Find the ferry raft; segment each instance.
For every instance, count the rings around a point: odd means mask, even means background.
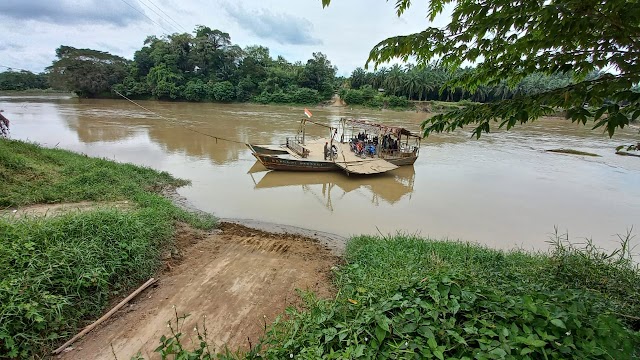
[[[286,138],[286,143],[279,145],[267,145],[247,144],[255,158],[268,169],[273,170],[316,172],[329,171],[344,171],[348,174],[360,174],[365,175],[383,173],[395,169],[400,166],[411,165],[416,161],[419,154],[421,137],[404,128],[381,124],[359,119],[341,118],[337,127],[330,126],[307,119],[302,119],[298,133],[293,139]],[[329,137],[310,140],[306,139],[306,128],[308,122],[328,129]]]

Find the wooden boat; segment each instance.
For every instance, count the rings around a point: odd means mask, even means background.
[[[287,150],[282,148],[282,145],[259,145],[249,144],[250,149],[255,153],[269,155],[281,155],[288,154]]]
[[[412,165],[417,159],[421,137],[403,128],[374,123],[364,120],[347,119],[342,118],[338,127],[334,127],[305,119],[301,121],[298,135],[292,139],[286,139],[286,143],[281,145],[267,145],[247,144],[255,158],[262,163],[267,169],[274,170],[318,172],[343,170],[349,174],[374,174],[383,173],[395,169],[399,166]],[[329,137],[317,139],[310,141],[306,139],[306,126],[309,122],[329,129]],[[325,146],[329,149],[328,156],[325,156]],[[409,145],[410,139],[415,141],[414,145]]]

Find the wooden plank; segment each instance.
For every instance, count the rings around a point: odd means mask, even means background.
[[[393,170],[399,167],[387,161],[382,159],[371,158],[369,159],[361,159],[360,161],[346,162],[340,162],[336,161],[335,164],[339,167],[343,169],[347,172],[353,174],[360,174],[365,175],[382,173]]]

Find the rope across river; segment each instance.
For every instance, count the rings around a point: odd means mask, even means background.
[[[248,143],[236,140],[221,137],[202,132],[186,126],[180,123],[181,122],[174,118],[169,118],[155,112],[145,107],[131,99],[126,96],[118,91],[114,89],[113,91],[117,94],[133,104],[158,117],[166,120],[172,122],[176,123],[182,126],[187,130],[215,139],[216,141],[220,140],[238,144],[249,145]],[[366,161],[364,160],[346,161],[342,147],[341,149],[343,160],[341,163],[348,167],[349,164],[356,164],[361,163]],[[316,123],[317,125],[327,126],[327,125]]]
[[[178,120],[174,118],[168,118],[149,109],[141,105],[114,89],[113,91],[125,99],[137,106],[154,115],[158,117],[175,123],[180,124]],[[247,143],[240,141],[225,138],[205,133],[183,125],[185,129],[214,139],[219,140],[246,145]]]

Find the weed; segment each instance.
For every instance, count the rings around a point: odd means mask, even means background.
[[[257,348],[262,352],[235,354],[235,358],[310,359],[400,358],[405,359],[580,359],[586,358],[635,359],[640,357],[640,334],[621,312],[634,313],[635,307],[626,308],[619,303],[625,299],[635,304],[640,275],[631,258],[630,235],[621,237],[621,250],[607,254],[588,243],[585,248],[569,244],[566,238],[556,235],[551,253],[504,252],[462,242],[433,241],[401,235],[393,237],[360,236],[349,240],[346,252],[347,263],[334,276],[340,292],[334,300],[320,300],[312,293],[300,293],[305,305],[302,309],[291,307],[273,323]]]
[[[211,216],[192,214],[175,206],[171,201],[153,192],[167,186],[175,186],[187,183],[153,170],[84,156],[61,150],[44,149],[36,145],[16,141],[0,140],[0,205],[10,206],[44,202],[129,199],[136,205],[132,209],[98,208],[90,211],[69,213],[53,217],[0,217],[0,342],[0,358],[30,358],[47,351],[69,337],[88,321],[100,315],[113,297],[119,297],[154,274],[159,267],[162,252],[173,245],[174,225],[179,221],[204,230],[216,226],[216,219]]]
[[[614,313],[603,311],[615,299],[591,288],[589,279],[579,283],[566,281],[570,275],[558,267],[558,253],[534,254],[517,251],[508,253],[465,243],[430,241],[412,237],[379,238],[364,236],[352,239],[347,246],[347,264],[335,274],[340,293],[334,301],[323,301],[307,295],[305,310],[289,309],[286,320],[278,320],[264,338],[265,357],[277,359],[292,355],[296,358],[427,358],[488,359],[511,358],[629,358],[637,355],[640,338],[636,331]],[[621,268],[628,269],[626,275],[637,284],[640,276],[628,263],[620,263]],[[628,297],[632,292],[618,288],[617,301]],[[600,266],[586,259],[583,267]]]

